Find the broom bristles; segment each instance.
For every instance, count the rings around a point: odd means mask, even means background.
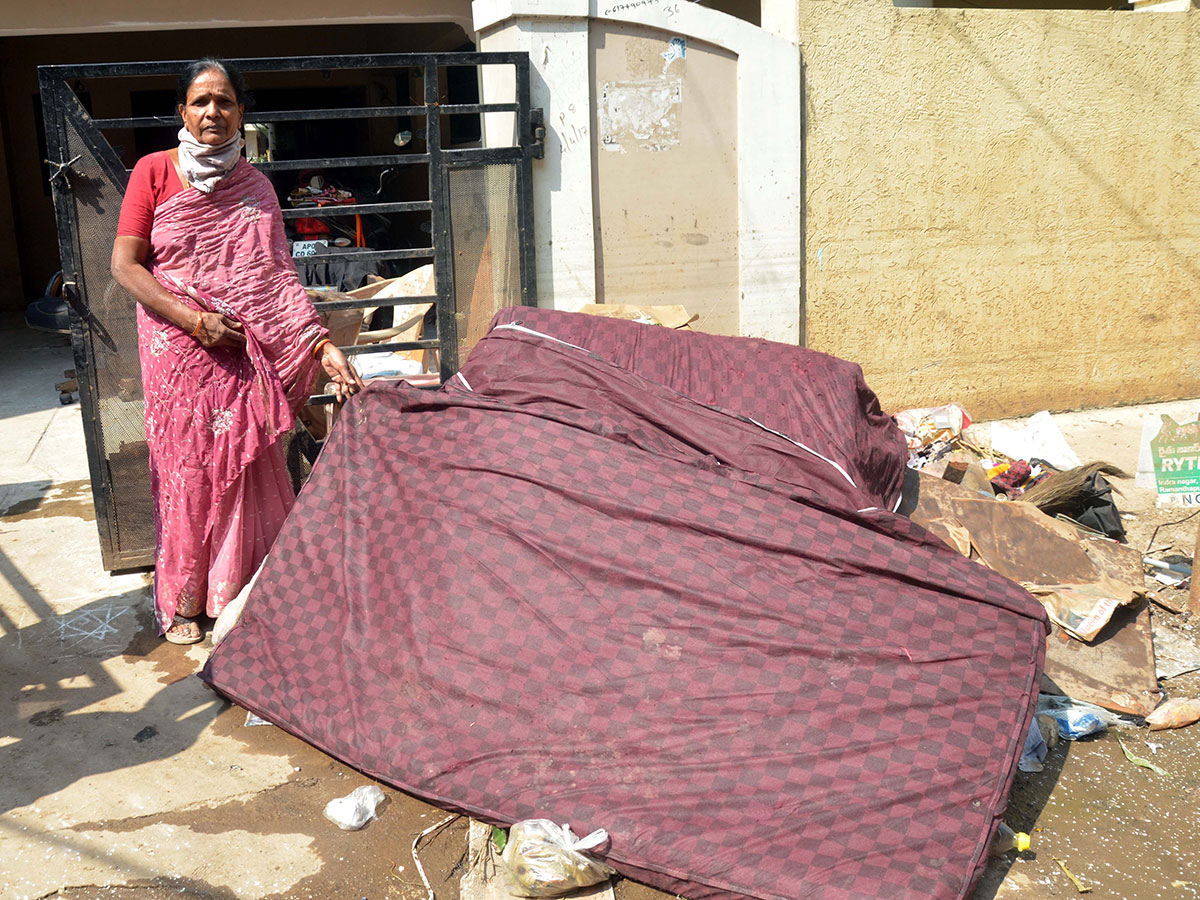
[[[1130,477],[1125,471],[1110,463],[1100,461],[1091,463],[1054,474],[1028,490],[1018,498],[1021,502],[1031,503],[1049,515],[1055,515],[1074,507],[1084,493],[1086,487],[1094,474],[1109,475],[1122,478]],[[1114,485],[1113,490],[1121,493]]]

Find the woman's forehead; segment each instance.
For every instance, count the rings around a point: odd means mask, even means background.
[[[229,78],[220,69],[210,68],[199,74],[188,87],[188,98],[200,92],[209,93],[221,93],[233,97],[235,92]]]

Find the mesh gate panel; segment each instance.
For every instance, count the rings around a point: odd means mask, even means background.
[[[94,365],[93,373],[100,455],[112,488],[108,509],[114,552],[126,566],[152,562],[154,546],[153,512],[149,478],[148,450],[144,428],[144,406],[137,344],[135,300],[111,277],[110,262],[123,192],[104,176],[102,169],[72,123],[67,128],[69,157],[80,157],[72,167],[71,190],[76,213],[81,254],[79,278],[94,322],[85,339],[91,342]]]
[[[449,215],[454,271],[454,298],[458,340],[458,360],[464,360],[469,351],[484,334],[493,315],[498,309],[521,304],[520,262],[517,202],[517,166],[508,162],[470,167],[454,167],[448,170]]]
[[[534,301],[531,161],[544,155],[538,128],[542,111],[530,108],[528,55],[513,53],[402,54],[282,57],[244,61],[251,70],[307,84],[305,73],[334,70],[350,72],[399,71],[398,77],[424,79],[427,117],[444,124],[436,109],[447,99],[434,90],[447,67],[512,67],[517,95],[480,104],[481,114],[516,117],[516,141],[500,147],[470,146],[444,152],[437,128],[428,135],[428,180],[421,186],[414,166],[412,184],[397,181],[385,195],[382,176],[400,164],[420,161],[404,156],[361,155],[370,147],[352,141],[345,156],[322,158],[330,168],[367,170],[380,178],[376,214],[390,222],[380,246],[366,246],[370,259],[382,262],[432,258],[436,274],[437,339],[428,341],[443,379],[453,374],[459,361],[484,333],[496,309]],[[88,457],[104,566],[111,571],[154,563],[154,519],[136,332],[136,302],[110,275],[111,252],[126,181],[122,161],[110,142],[111,132],[125,136],[126,129],[173,129],[157,118],[92,118],[72,86],[98,81],[110,86],[119,112],[131,76],[177,76],[177,64],[167,61],[137,63],[38,66],[39,82],[50,116],[46,122],[47,152],[63,167],[52,181],[61,259],[88,312],[73,334]],[[397,217],[428,210],[432,223],[430,246],[409,246]],[[305,155],[255,164],[277,183],[291,181],[286,172]],[[283,127],[304,128],[314,110],[271,111]],[[320,112],[331,120],[364,119],[361,109],[335,108]],[[393,109],[380,106],[365,118],[384,120],[395,117]],[[286,210],[284,219],[297,218],[304,210]],[[365,298],[350,303],[373,305]]]

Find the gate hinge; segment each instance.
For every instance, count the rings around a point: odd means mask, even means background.
[[[542,108],[530,108],[530,156],[535,159],[544,159],[545,147],[545,138],[546,134],[544,122],[544,113]]]

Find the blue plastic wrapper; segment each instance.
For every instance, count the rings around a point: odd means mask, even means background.
[[[1115,724],[1120,721],[1119,716],[1092,704],[1065,697],[1042,694],[1039,698],[1037,713],[1051,716],[1057,722],[1060,737],[1067,740],[1074,740],[1104,732],[1110,724]]]
[[[1060,737],[1069,740],[1073,740],[1104,732],[1107,728],[1107,724],[1098,716],[1090,711],[1082,710],[1064,710],[1050,713],[1058,724]]]

